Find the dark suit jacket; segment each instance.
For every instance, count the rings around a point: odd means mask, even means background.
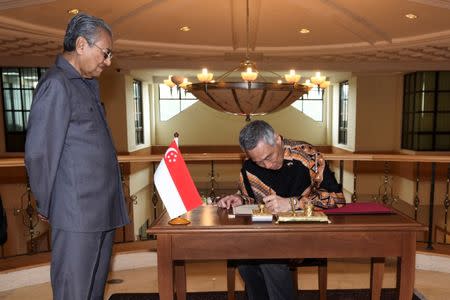
[[[27,136],[25,150],[25,161],[32,191],[37,200],[39,213],[49,218],[51,225],[55,228],[71,231],[85,232],[104,231],[123,226],[129,222],[121,182],[120,171],[111,135],[100,103],[98,85],[96,79],[84,79],[63,56],[58,56],[54,67],[48,70],[36,88],[27,127]]]

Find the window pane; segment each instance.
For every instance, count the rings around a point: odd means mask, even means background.
[[[428,150],[432,150],[432,134],[427,134],[425,135],[419,135],[418,146],[417,150],[421,150],[424,151]]]
[[[14,127],[13,114],[12,112],[5,112],[6,117],[6,121],[7,131],[9,132],[14,131]]]
[[[20,84],[19,69],[17,68],[3,68],[2,71],[3,88],[5,89],[12,88],[18,89],[20,88]]]
[[[416,78],[416,91],[427,91],[434,90],[435,86],[436,72],[418,72]]]
[[[12,102],[13,94],[11,90],[4,90],[4,94],[3,92],[4,98],[4,106],[5,110],[11,110],[12,108]]]
[[[189,107],[198,101],[199,100],[184,100],[180,101],[181,103],[181,111],[182,111]]]
[[[317,121],[322,121],[322,101],[312,100],[303,100],[303,108],[304,108],[303,112],[314,120]]]
[[[434,109],[434,101],[435,93],[433,92],[426,92],[422,93],[416,94],[416,99],[415,108],[416,112],[419,111],[433,111]]]
[[[24,126],[23,117],[22,112],[16,112],[14,113],[15,121],[15,131],[23,131],[25,129]]]
[[[412,75],[406,75],[410,78],[409,83],[409,85],[407,87],[409,92],[414,92],[415,75],[416,74],[410,74]]]
[[[407,143],[408,147],[412,147],[413,139],[413,134],[408,134],[407,137]]]
[[[439,131],[445,131],[450,132],[450,112],[448,113],[437,113],[437,119],[436,130]]]
[[[33,90],[23,90],[22,92],[22,96],[24,107],[23,109],[28,110],[32,109],[31,108],[32,99],[33,95]]]
[[[409,115],[408,113],[408,132],[413,132],[413,127],[414,117],[414,113],[410,113]]]
[[[25,89],[33,89],[35,86],[38,80],[38,73],[37,68],[22,68],[21,72],[22,78],[22,88]]]
[[[438,94],[438,102],[437,107],[438,111],[450,111],[450,92],[441,92],[439,93]]]
[[[160,105],[160,117],[161,121],[166,121],[176,115],[180,112],[180,100],[161,100],[159,101]]]
[[[303,111],[303,100],[297,100],[295,101],[291,104],[292,106],[300,111]]]
[[[159,95],[160,99],[169,99],[176,98],[177,94],[177,90],[174,86],[174,88],[170,88],[164,84],[159,84]]]
[[[433,129],[433,124],[434,114],[432,113],[416,113],[415,116],[415,131],[418,132],[432,131]]]
[[[16,110],[21,110],[22,108],[22,103],[20,95],[20,90],[16,90],[14,91],[13,108],[11,109]]]
[[[170,88],[164,84],[159,84],[159,98],[162,99],[178,99],[176,100],[185,99],[193,100],[197,99],[195,96],[188,92],[182,89],[177,89],[176,87]]]
[[[25,128],[27,128],[29,115],[30,112],[29,111],[25,111],[24,114],[25,118],[24,122]]]
[[[322,91],[317,88],[312,88],[307,94],[303,96],[303,99],[322,99]]]
[[[443,72],[439,72],[439,90],[446,90],[450,91],[450,72],[448,71],[441,71]]]
[[[408,110],[409,112],[413,112],[414,110],[414,106],[416,94],[412,93],[414,94],[410,94],[409,97]]]
[[[301,111],[306,115],[310,117],[316,121],[322,121],[323,107],[323,93],[319,88],[314,88],[308,92],[308,94],[302,96],[302,98],[290,104],[295,108]]]
[[[440,134],[436,135],[436,150],[441,151],[448,151],[449,148],[450,150],[450,134]]]

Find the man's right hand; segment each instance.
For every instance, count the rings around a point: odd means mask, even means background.
[[[42,221],[48,223],[48,218],[44,216],[39,213],[38,214],[38,218]]]
[[[231,207],[239,206],[243,204],[243,201],[241,197],[237,194],[232,194],[234,195],[228,195],[218,200],[217,205],[219,207],[228,209]]]

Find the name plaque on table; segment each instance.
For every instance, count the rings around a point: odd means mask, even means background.
[[[304,211],[296,211],[295,213],[291,212],[286,212],[278,213],[275,218],[276,218],[276,223],[293,222],[322,222],[331,223],[331,222],[328,218],[328,216],[321,211],[314,211],[311,215],[307,215]]]

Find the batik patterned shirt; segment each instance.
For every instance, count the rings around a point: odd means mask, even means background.
[[[340,207],[345,205],[345,199],[341,187],[337,182],[333,173],[324,159],[322,154],[314,147],[306,142],[283,139],[284,159],[282,167],[277,170],[271,170],[263,168],[257,165],[249,159],[244,162],[241,172],[239,182],[240,192],[249,203],[260,203],[265,196],[275,193],[282,197],[295,197],[299,199],[310,199],[316,207],[327,208]]]

